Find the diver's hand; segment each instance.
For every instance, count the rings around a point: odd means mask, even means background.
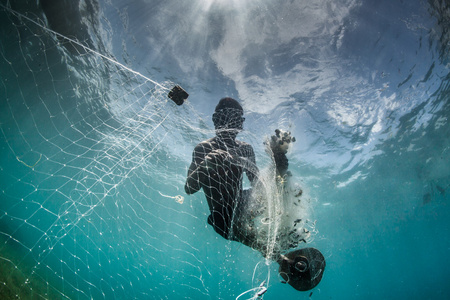
[[[275,135],[271,136],[271,138],[269,142],[269,146],[272,153],[270,153],[273,157],[277,171],[277,175],[283,177],[288,174],[288,168],[289,164],[287,159],[286,154],[292,142],[295,142],[295,138],[290,135],[292,134],[288,131],[285,131],[278,129],[275,130]]]
[[[271,138],[270,143],[270,147],[273,153],[279,153],[286,154],[292,142],[295,142],[295,137],[292,137],[291,133],[289,131],[285,131],[278,129],[275,130],[275,135],[272,135]]]

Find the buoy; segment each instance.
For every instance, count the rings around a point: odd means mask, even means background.
[[[173,87],[168,94],[168,97],[172,100],[178,105],[182,105],[189,95],[185,90],[178,85],[177,85]]]

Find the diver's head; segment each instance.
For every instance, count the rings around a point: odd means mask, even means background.
[[[229,133],[235,135],[243,130],[243,123],[245,119],[243,116],[243,108],[235,99],[227,97],[220,100],[216,108],[212,118],[217,134]]]

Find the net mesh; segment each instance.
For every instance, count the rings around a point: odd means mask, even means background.
[[[271,278],[269,262],[261,266],[262,256],[251,259],[248,254],[244,259],[250,265],[236,266],[236,251],[246,252],[236,243],[222,239],[207,226],[208,206],[203,193],[187,197],[183,189],[192,150],[197,143],[214,135],[214,129],[188,102],[178,107],[167,96],[173,82],[157,82],[76,41],[50,31],[40,16],[20,14],[3,5],[0,9],[1,29],[0,61],[1,77],[0,141],[2,152],[0,159],[1,190],[0,219],[0,298],[67,298],[74,299],[97,298],[190,298],[195,299],[241,295],[247,289],[258,292],[260,283]],[[294,247],[304,238],[313,239],[307,232],[314,232],[314,223],[309,220],[309,197],[300,194],[301,189],[285,177],[277,179],[274,164],[260,137],[244,131],[241,137],[255,146],[256,160],[270,167],[262,168],[258,176],[261,183],[252,199],[258,199],[258,213],[251,217],[266,256]],[[243,273],[243,283],[236,285],[229,280],[238,270]]]

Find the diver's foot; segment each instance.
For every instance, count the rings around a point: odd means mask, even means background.
[[[306,291],[315,287],[321,281],[326,264],[323,256],[320,251],[314,248],[304,248],[290,252],[285,255],[281,255],[277,262],[279,263],[279,274],[286,282],[299,291]]]

